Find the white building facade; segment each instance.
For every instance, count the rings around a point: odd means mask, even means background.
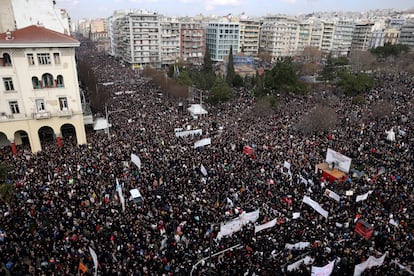
[[[0,51],[1,63],[0,78],[2,82],[0,89],[0,142],[3,146],[10,144],[14,154],[18,145],[29,147],[32,152],[41,151],[43,142],[55,142],[60,146],[68,138],[75,138],[77,144],[86,144],[86,139],[75,57],[75,48],[80,46],[80,42],[69,36],[38,26],[33,25],[19,30],[0,34]]]
[[[239,49],[240,37],[240,24],[233,22],[227,22],[222,21],[218,22],[211,22],[207,24],[206,31],[206,46],[208,51],[210,52],[212,61],[218,62],[224,60],[224,58],[228,56],[230,52],[230,48],[232,47],[233,55],[237,54]]]

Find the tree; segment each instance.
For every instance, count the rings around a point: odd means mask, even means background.
[[[327,58],[326,63],[321,72],[318,78],[319,80],[328,81],[332,81],[336,79],[338,77],[338,73],[341,71],[346,70],[349,64],[349,60],[345,57],[341,57],[335,58],[329,55]]]
[[[263,61],[264,62],[270,63],[272,60],[272,55],[268,53],[263,52],[259,52],[261,53],[258,53],[257,57]]]
[[[388,101],[377,101],[379,102],[375,102],[370,105],[371,115],[372,119],[377,120],[381,119],[387,116],[391,115],[391,114],[393,110],[393,106],[392,102]]]
[[[232,82],[233,87],[243,87],[245,82],[244,83],[244,79],[238,74],[235,74],[235,75]]]
[[[399,56],[400,54],[404,54],[409,52],[409,46],[401,44],[395,44],[387,43],[382,46],[378,47],[371,49],[370,48],[370,52],[379,58],[387,58],[392,56],[395,57]]]
[[[367,51],[356,50],[351,52],[350,57],[350,62],[354,70],[358,72],[362,70],[368,70],[372,69],[374,64],[376,60],[375,56],[368,51]]]
[[[232,95],[230,86],[225,82],[222,80],[218,78],[215,83],[211,89],[210,95],[208,97],[206,101],[212,104],[216,104],[220,102],[228,101],[231,97]]]
[[[272,94],[276,92],[279,93],[291,93],[289,92],[298,93],[304,93],[306,90],[306,86],[298,81],[298,77],[296,73],[296,68],[291,58],[287,58],[280,61],[278,61],[272,70],[265,72],[264,83],[265,92]]]
[[[335,127],[337,123],[337,116],[334,110],[326,106],[321,105],[317,105],[316,107],[312,109],[309,113],[302,116],[298,122],[296,126],[297,130],[306,135],[323,132],[327,131]]]
[[[212,61],[209,49],[206,46],[206,49],[204,57],[203,71],[206,73],[213,73],[213,68]]]
[[[355,96],[360,94],[369,90],[373,87],[374,83],[374,82],[373,78],[369,75],[361,72],[354,74],[348,71],[344,71],[340,73],[340,79],[337,83],[337,85],[343,89],[346,96]]]
[[[234,65],[233,54],[232,46],[231,44],[228,58],[227,69],[226,77],[226,81],[230,86],[231,84],[232,86],[235,75]]]

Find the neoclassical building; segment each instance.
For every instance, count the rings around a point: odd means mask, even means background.
[[[75,47],[80,47],[80,42],[70,36],[50,30],[38,25],[34,25],[0,34],[0,77],[1,81],[0,88],[0,146],[11,146],[13,153],[17,152],[16,147],[22,145],[30,148],[33,153],[41,150],[43,144],[54,141],[60,146],[69,138],[76,139],[76,144],[86,144],[86,139],[75,57]]]

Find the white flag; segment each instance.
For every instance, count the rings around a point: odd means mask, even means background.
[[[378,258],[371,256],[364,262],[361,263],[355,266],[354,272],[354,276],[359,276],[367,269],[369,269],[375,266],[381,266],[383,263],[386,255],[385,253],[382,257]]]
[[[368,195],[372,193],[372,191],[370,191],[362,195],[358,195],[356,198],[356,202],[362,201],[367,199]]]
[[[261,225],[255,226],[255,233],[256,233],[265,229],[273,227],[277,224],[277,220],[276,218],[268,222]]]
[[[310,198],[311,197],[305,196],[303,198],[303,202],[309,205],[310,206],[324,217],[327,218],[329,213],[320,206],[319,203],[318,203]]]
[[[205,167],[204,168],[203,164],[201,164],[200,170],[203,175],[206,176],[207,176],[207,171]]]
[[[227,203],[231,209],[234,205],[233,202],[230,198],[229,198],[227,196],[226,201],[227,199]]]
[[[340,196],[331,190],[327,189],[325,191],[325,195],[333,199],[338,202],[340,201]]]
[[[131,160],[140,170],[141,168],[141,162],[140,158],[136,155],[132,153],[131,154]]]
[[[312,266],[311,272],[311,276],[328,276],[332,273],[334,268],[335,260],[328,263],[328,264],[322,267],[320,267]]]
[[[90,247],[89,246],[89,251],[92,257],[94,263],[95,273],[94,275],[96,276],[97,275],[98,263],[97,255],[95,251]]]

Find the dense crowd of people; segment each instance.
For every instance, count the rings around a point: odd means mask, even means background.
[[[335,260],[333,275],[352,275],[356,266],[372,256],[377,258],[387,254],[384,263],[366,270],[364,275],[408,275],[414,260],[413,192],[413,126],[414,78],[400,71],[392,74],[377,73],[382,83],[365,95],[365,102],[356,104],[350,98],[331,95],[281,96],[279,109],[266,116],[254,116],[255,100],[245,88],[234,89],[235,98],[228,102],[213,106],[206,105],[209,114],[194,119],[172,99],[165,97],[159,89],[137,72],[122,66],[114,59],[104,54],[94,53],[93,66],[99,83],[113,82],[109,110],[124,110],[110,116],[110,137],[100,132],[88,133],[88,145],[75,146],[75,141],[65,139],[61,148],[53,144],[35,155],[21,149],[16,156],[2,150],[0,160],[12,166],[8,182],[14,187],[15,197],[10,203],[0,202],[0,271],[2,275],[61,275],[92,274],[96,271],[89,247],[96,252],[98,262],[97,271],[100,275],[304,275],[310,275],[312,265],[322,267]],[[321,101],[331,106],[338,116],[338,124],[332,131],[303,136],[296,128],[298,120]],[[324,162],[328,147],[353,159],[349,180],[328,182],[315,170],[315,165]],[[245,224],[240,231],[218,238],[221,224],[259,209],[259,217],[256,221]],[[393,112],[374,121],[369,106],[381,101],[393,103]],[[355,225],[360,218],[374,226],[373,236],[366,240],[355,232]],[[307,195],[330,213],[326,219],[301,200]],[[202,129],[202,136],[175,137],[175,128]],[[129,190],[138,188],[144,201],[140,204],[131,200]],[[255,226],[277,219],[276,226],[255,233]],[[211,145],[193,149],[194,142],[203,138],[211,138]],[[293,271],[288,266],[308,256],[313,264],[302,264]],[[286,243],[310,242],[305,248],[285,249]],[[341,196],[339,203],[324,194],[327,188]],[[116,186],[121,185],[126,202],[124,211]],[[392,128],[396,133],[396,141],[387,141],[386,132]],[[130,160],[132,152],[140,158],[141,169]],[[243,148],[247,145],[255,149],[252,155],[243,154]],[[356,202],[356,196],[370,192],[367,199]],[[291,165],[288,171],[285,161]]]

